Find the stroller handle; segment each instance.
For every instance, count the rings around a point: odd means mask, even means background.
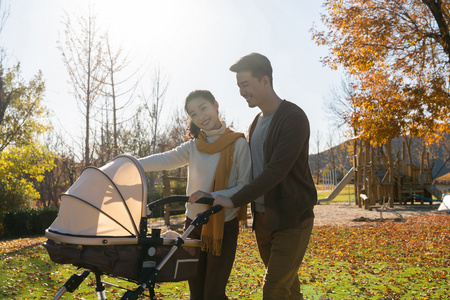
[[[150,209],[160,206],[168,204],[177,202],[181,202],[185,203],[188,202],[189,196],[185,196],[176,195],[172,196],[171,196],[160,199],[150,203],[146,206]],[[203,204],[207,204],[212,205],[214,200],[215,199],[211,198],[204,197],[199,199],[196,203]]]
[[[198,214],[196,217],[191,223],[192,226],[196,226],[200,224],[204,224],[208,223],[209,219],[210,216],[219,212],[224,208],[220,205],[216,205],[207,210],[203,212]]]

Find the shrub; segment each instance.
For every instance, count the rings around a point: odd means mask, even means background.
[[[42,209],[20,209],[8,211],[5,215],[4,220],[4,236],[9,238],[13,238],[34,235],[44,235],[45,229],[49,227],[58,214],[58,210],[55,208],[44,208]]]
[[[34,209],[30,215],[31,216],[30,223],[30,233],[33,235],[40,235],[44,234],[45,230],[46,229],[51,225],[57,216],[58,212],[57,208],[53,208],[47,207],[48,208],[38,209]]]

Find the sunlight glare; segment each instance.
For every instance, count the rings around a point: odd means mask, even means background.
[[[153,61],[163,62],[168,72],[174,67],[178,68],[187,60],[197,59],[196,49],[205,45],[208,36],[212,34],[211,28],[212,16],[208,10],[209,6],[203,0],[191,1],[128,1],[125,6],[123,1],[108,1],[95,1],[95,11],[101,11],[101,19],[98,24],[103,28],[109,28],[111,40],[118,45],[131,45],[130,49],[137,51],[142,55],[151,57]]]

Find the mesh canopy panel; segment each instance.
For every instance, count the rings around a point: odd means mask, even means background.
[[[61,196],[61,204],[58,216],[50,227],[50,231],[69,235],[94,237],[100,236],[126,237],[139,235],[139,224],[141,217],[145,217],[147,201],[145,175],[137,160],[130,156],[123,155],[116,158],[111,162],[99,169],[91,167],[84,169],[81,175],[68,191]]]

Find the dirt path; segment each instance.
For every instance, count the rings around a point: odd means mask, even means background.
[[[390,209],[381,213],[374,210],[370,211],[359,207],[353,203],[322,203],[314,207],[315,217],[315,226],[344,226],[348,227],[365,225],[383,221],[389,222],[401,220],[400,216],[406,220],[410,217],[423,215],[442,214],[437,211],[439,204],[422,204],[395,205],[393,209]],[[182,230],[184,222],[184,216],[179,216],[175,217],[171,217],[171,230]],[[162,228],[164,231],[170,228],[164,225],[163,220],[156,221],[151,221],[150,228]],[[249,219],[248,223],[249,225],[253,222]]]
[[[321,203],[315,207],[315,226],[322,226],[326,225],[337,226],[359,226],[368,224],[375,221],[379,222],[382,218],[386,221],[392,221],[395,219],[400,219],[400,216],[405,219],[409,217],[423,215],[440,214],[437,210],[439,204],[429,205],[431,204],[418,204],[396,205],[392,209],[388,209],[381,213],[374,210],[370,211],[359,207],[353,203]]]

